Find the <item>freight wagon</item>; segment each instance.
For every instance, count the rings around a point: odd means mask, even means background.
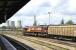
[[[48,34],[52,36],[50,37],[56,37],[54,38],[60,39],[67,38],[69,40],[76,40],[76,25],[50,25],[48,28]]]

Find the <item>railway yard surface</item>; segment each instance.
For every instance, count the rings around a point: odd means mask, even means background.
[[[18,41],[22,43],[31,47],[36,50],[76,50],[76,42],[63,41],[54,39],[47,38],[35,37],[29,36],[25,36],[21,33],[23,32],[17,31],[3,31],[5,32],[0,32],[1,34],[13,39]],[[28,49],[27,48],[27,50],[28,50]]]

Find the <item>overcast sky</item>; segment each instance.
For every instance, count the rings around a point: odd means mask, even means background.
[[[14,15],[8,20],[18,21],[16,20],[21,20],[22,21],[22,25],[24,26],[28,25],[32,25],[33,23],[33,16],[36,15],[37,24],[49,24],[49,17],[48,12],[52,13],[50,15],[50,23],[53,24],[59,24],[62,19],[64,19],[66,23],[68,20],[73,20],[74,23],[76,23],[76,19],[75,21],[76,17],[76,0],[32,0],[29,2],[22,8]]]

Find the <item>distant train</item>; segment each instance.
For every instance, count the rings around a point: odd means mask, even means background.
[[[23,29],[23,33],[24,35],[28,35],[41,36],[54,38],[61,39],[65,38],[63,39],[67,38],[68,40],[71,39],[75,41],[76,41],[76,25],[51,25],[49,26],[34,26],[28,27]]]

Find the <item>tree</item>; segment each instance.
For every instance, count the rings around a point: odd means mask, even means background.
[[[3,29],[6,29],[6,26],[2,26]]]
[[[66,22],[66,24],[74,24],[72,20],[68,20],[70,21]]]
[[[64,20],[62,18],[61,24],[64,24]]]

